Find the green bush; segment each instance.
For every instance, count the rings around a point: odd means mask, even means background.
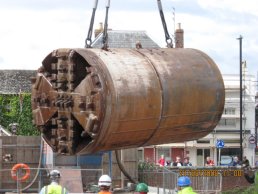
[[[157,169],[157,167],[154,163],[146,162],[139,162],[138,165],[138,170],[141,170],[139,171],[144,170],[152,170]]]
[[[18,125],[17,135],[31,136],[40,134],[39,132],[33,124],[32,121],[31,97],[31,94],[27,93],[22,93],[21,95],[11,94],[13,95],[5,94],[0,94],[0,125],[1,125],[6,129],[11,130],[10,124],[15,123],[19,124]]]

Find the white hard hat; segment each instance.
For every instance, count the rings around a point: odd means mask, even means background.
[[[50,178],[60,178],[60,172],[57,170],[52,170],[49,174]]]
[[[101,186],[111,186],[111,182],[112,182],[111,178],[107,175],[102,175],[99,179],[98,185]]]

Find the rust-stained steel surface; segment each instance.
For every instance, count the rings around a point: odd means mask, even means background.
[[[49,54],[44,60],[39,72],[33,81],[32,92],[33,120],[44,135],[45,139],[54,151],[64,154],[89,153],[100,151],[186,141],[200,138],[208,134],[214,129],[220,118],[224,107],[224,100],[225,96],[223,80],[219,70],[213,60],[201,51],[193,49],[112,49],[108,51],[97,49],[58,49]]]

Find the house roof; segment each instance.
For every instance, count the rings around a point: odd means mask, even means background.
[[[145,31],[135,31],[115,30],[108,30],[108,47],[111,48],[135,48],[136,43],[139,42],[141,43],[143,49],[144,48],[160,48],[147,34]],[[103,33],[100,33],[93,42],[92,45],[93,48],[101,48],[102,46],[102,41]]]
[[[30,93],[31,91],[31,83],[30,79],[31,77],[35,77],[36,73],[36,70],[0,70],[0,94],[18,94],[21,89],[22,92],[26,92]]]

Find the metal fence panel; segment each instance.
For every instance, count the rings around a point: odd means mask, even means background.
[[[196,192],[209,194],[210,193],[217,193],[221,192],[222,188],[222,174],[217,170],[201,168],[203,169],[197,169],[193,168],[189,169],[183,168],[169,169],[165,167],[164,168],[160,168],[149,170],[139,170],[139,181],[147,183],[150,186],[157,187],[157,193],[161,193],[166,194],[176,193],[177,189],[177,181],[179,176],[189,176],[191,180],[192,184],[191,185]]]
[[[84,169],[76,168],[54,167],[59,170],[61,174],[60,184],[66,188],[69,192],[74,193],[81,193],[89,191],[92,191],[92,188],[96,190],[98,182],[99,177],[103,174],[103,169]],[[48,175],[49,169],[43,168],[37,169],[39,168],[30,168],[30,175],[28,179],[24,181],[17,181],[12,178],[11,173],[11,169],[0,169],[0,180],[2,180],[2,184],[0,189],[0,193],[5,192],[19,192],[17,193],[26,192],[39,192],[42,187],[50,183]],[[16,175],[19,179],[24,176],[26,172],[24,168],[17,171]]]

